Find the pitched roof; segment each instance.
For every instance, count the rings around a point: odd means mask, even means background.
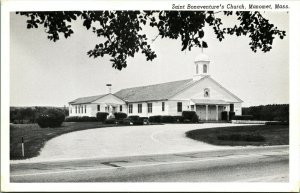
[[[94,101],[107,95],[108,94],[103,94],[105,95],[100,95],[85,97],[78,98],[68,103],[73,104],[77,104],[90,103]]]
[[[123,89],[113,94],[115,96],[125,101],[126,102],[139,102],[150,101],[167,100],[182,91],[188,88],[192,85],[205,79],[208,78],[210,79],[227,92],[239,101],[244,102],[232,93],[223,87],[209,76],[205,76],[199,80],[195,81],[192,79],[181,80],[158,84]],[[90,103],[107,95],[108,94],[103,94],[105,95],[100,95],[78,98],[68,103],[72,104],[77,104]],[[222,103],[224,102],[222,101],[217,101]]]
[[[185,79],[187,80],[183,80],[170,82],[159,84],[144,86],[131,88],[123,89],[113,94],[120,98],[127,102],[135,102],[148,101],[165,100],[176,94],[180,91],[186,88],[194,83],[193,79]]]

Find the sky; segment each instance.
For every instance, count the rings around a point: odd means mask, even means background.
[[[104,94],[108,92],[106,85],[108,83],[112,84],[112,92],[116,92],[121,89],[193,78],[194,60],[201,51],[201,48],[194,48],[190,51],[181,51],[181,45],[180,40],[161,39],[157,38],[151,45],[158,57],[151,61],[146,61],[145,56],[139,53],[127,61],[128,66],[120,71],[113,68],[109,56],[95,58],[89,58],[86,52],[102,41],[93,32],[86,29],[79,20],[72,24],[75,33],[68,39],[62,38],[55,43],[47,39],[47,35],[42,28],[27,30],[26,25],[26,17],[10,13],[10,106],[61,106],[68,105],[68,102],[80,97]],[[210,57],[210,76],[244,101],[243,107],[271,104],[289,104],[289,16],[287,12],[266,12],[261,13],[280,29],[287,31],[287,36],[282,40],[275,38],[271,51],[266,53],[260,52],[255,53],[251,51],[248,37],[226,36],[222,43],[217,40],[211,28],[206,27],[204,40],[208,43],[208,48],[203,52]],[[149,39],[155,38],[158,32],[149,27],[144,29]],[[233,25],[235,21],[226,16],[222,22],[227,25]]]

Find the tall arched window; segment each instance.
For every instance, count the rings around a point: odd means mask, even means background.
[[[207,65],[205,63],[203,66],[203,73],[207,73]]]
[[[209,97],[210,96],[210,92],[209,88],[205,88],[204,91],[204,97]]]

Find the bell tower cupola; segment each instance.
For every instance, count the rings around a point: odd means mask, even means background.
[[[195,66],[194,71],[193,80],[198,80],[204,77],[205,76],[209,75],[209,68],[210,60],[208,56],[203,53],[203,48],[201,48],[201,53],[196,57],[194,62]]]

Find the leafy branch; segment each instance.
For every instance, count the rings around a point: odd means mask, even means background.
[[[17,12],[17,14],[23,15],[28,17],[27,24],[27,29],[36,28],[40,26],[44,27],[48,39],[55,42],[60,39],[60,35],[66,38],[70,37],[74,32],[72,29],[72,22],[80,18],[84,27],[88,30],[92,30],[98,37],[104,38],[104,41],[95,45],[95,47],[87,52],[87,56],[96,58],[100,56],[108,55],[111,57],[112,67],[120,70],[127,67],[127,61],[128,57],[134,57],[136,53],[140,52],[145,55],[147,61],[151,61],[157,57],[155,53],[151,48],[146,35],[143,31],[143,26],[148,25],[158,30],[158,34],[152,42],[159,38],[180,39],[182,46],[181,50],[190,50],[194,47],[208,47],[207,42],[203,40],[205,34],[204,29],[205,25],[212,27],[217,39],[222,42],[226,35],[249,36],[250,40],[250,48],[255,52],[259,49],[266,52],[271,50],[274,38],[278,35],[282,40],[287,33],[278,29],[266,19],[258,12],[224,11],[222,16],[237,17],[239,24],[232,27],[224,28],[221,17],[217,17],[215,12],[211,11],[61,11],[53,12]]]

